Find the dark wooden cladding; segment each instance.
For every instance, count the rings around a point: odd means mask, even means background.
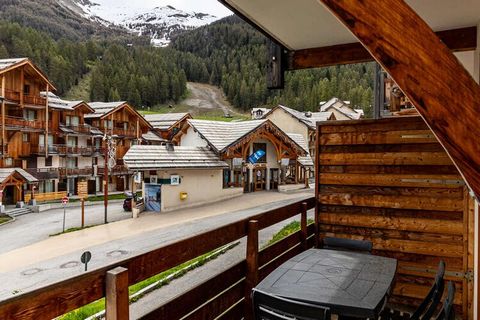
[[[317,148],[319,152],[317,165],[318,177],[317,193],[319,228],[319,238],[330,236],[353,239],[367,239],[373,242],[373,253],[398,259],[397,277],[393,291],[395,301],[407,305],[425,295],[434,276],[439,260],[443,259],[447,266],[446,279],[456,281],[458,290],[455,301],[463,306],[463,314],[470,314],[470,310],[466,307],[473,294],[465,275],[474,268],[467,263],[469,259],[468,247],[473,244],[473,237],[469,231],[473,220],[468,193],[461,175],[439,143],[432,139],[433,135],[420,117],[400,117],[391,119],[324,122],[318,124],[319,140]],[[401,136],[414,137],[406,145]],[[423,137],[428,136],[428,142],[417,137],[420,132]]]
[[[293,70],[299,69],[323,67],[341,64],[349,64],[373,61],[374,59],[367,49],[360,43],[351,43],[347,44],[337,45],[332,46],[299,50],[290,52],[290,64],[289,68]],[[453,52],[475,50],[477,45],[477,27],[462,28],[437,32],[436,34],[443,43]]]
[[[391,0],[377,1],[373,0],[357,1],[320,0],[324,5],[353,33],[397,84],[413,104],[458,167],[466,182],[476,195],[480,196],[480,145],[477,138],[480,134],[480,127],[478,117],[478,101],[480,101],[480,87],[451,51],[439,39],[427,24],[405,1]]]
[[[128,279],[129,285],[134,284],[241,238],[247,235],[247,225],[250,220],[257,220],[259,229],[262,229],[297,215],[304,210],[304,202],[309,210],[315,206],[314,197],[266,211],[262,213],[179,241],[140,255],[132,257],[97,270],[91,271],[86,273],[0,302],[0,319],[51,319],[87,304],[105,296],[105,277],[107,272],[117,267],[123,267],[128,269]],[[246,274],[246,266],[244,261],[193,289],[172,302],[165,305],[151,314],[146,316],[146,319],[175,319],[186,315],[195,310],[192,314],[193,320],[210,312],[220,315],[238,302],[244,296],[244,281],[230,288],[229,286],[242,280]],[[297,233],[294,241],[283,242],[283,248],[275,245],[260,251],[259,256],[260,265],[269,264],[271,259],[276,259],[274,265],[281,263],[290,257],[292,247],[300,247],[300,237]],[[310,225],[307,229],[309,237],[314,231]],[[208,300],[225,291],[226,292],[213,300]],[[311,237],[306,243],[312,243]],[[265,260],[266,255],[269,259]],[[260,272],[260,281],[262,276]]]

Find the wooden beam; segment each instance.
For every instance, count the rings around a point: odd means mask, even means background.
[[[392,77],[416,108],[448,153],[472,190],[479,196],[480,191],[480,145],[477,140],[480,135],[480,121],[478,115],[478,106],[480,99],[480,87],[465,69],[451,51],[437,36],[425,22],[403,0],[385,0],[380,2],[374,0],[354,1],[320,0],[365,46],[374,57]]]
[[[257,220],[250,220],[248,223],[247,236],[246,259],[247,270],[246,270],[245,293],[245,319],[253,319],[253,306],[251,296],[252,289],[258,284],[259,279],[259,275],[258,271],[259,267],[258,256],[259,255],[258,240],[259,224]]]
[[[49,132],[48,127],[49,129],[49,111],[48,107],[49,101],[49,85],[47,82],[46,89],[46,100],[45,105],[46,109],[45,118],[45,157],[48,158],[48,138]]]
[[[340,64],[346,64],[359,63],[373,61],[374,59],[367,49],[360,43],[350,43],[325,47],[300,50],[290,52],[290,61],[288,69],[292,70],[330,66]],[[467,27],[465,28],[442,31],[435,33],[453,52],[475,50],[477,46],[477,27]]]
[[[6,77],[4,74],[2,77],[2,93],[1,91],[2,97],[1,109],[2,121],[2,158],[5,158],[5,150],[6,152],[5,143],[5,105],[6,81]]]

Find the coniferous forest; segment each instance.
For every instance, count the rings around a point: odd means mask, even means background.
[[[168,48],[152,48],[146,39],[136,37],[114,36],[110,38],[80,37],[58,37],[58,32],[40,31],[14,22],[0,21],[0,58],[15,57],[29,57],[47,73],[57,87],[59,95],[63,95],[86,75],[90,75],[89,97],[91,101],[126,100],[137,107],[179,102],[187,94],[186,81],[210,83],[221,87],[232,104],[245,112],[253,107],[283,104],[299,110],[317,110],[319,103],[335,96],[341,99],[351,101],[352,105],[363,108],[368,116],[371,109],[373,93],[374,64],[349,65],[290,72],[286,73],[285,90],[266,90],[266,38],[261,34],[235,16],[231,16],[204,27],[185,32],[176,38]]]

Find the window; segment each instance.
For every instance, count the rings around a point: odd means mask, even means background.
[[[253,153],[258,152],[256,151],[262,150],[265,152],[264,156],[263,156],[256,162],[259,163],[266,163],[267,156],[267,152],[266,143],[253,143]]]
[[[27,133],[23,133],[22,137],[22,141],[24,142],[28,142],[26,143],[30,142],[29,138],[29,134]]]
[[[28,84],[24,85],[24,95],[29,95],[30,93],[30,85],[26,85]]]
[[[124,123],[123,124],[123,128],[124,130],[128,130],[128,123],[126,122]]]
[[[24,110],[24,119],[29,120],[35,120],[36,118],[36,112],[35,110],[25,109]]]
[[[12,166],[13,164],[13,158],[5,158],[5,161],[4,159],[5,166]]]
[[[113,128],[113,120],[104,120],[104,127],[109,129]]]
[[[224,189],[229,187],[230,181],[230,173],[231,173],[230,169],[223,169],[223,187]]]
[[[80,121],[79,122],[79,117],[77,116],[66,116],[66,125],[69,126],[78,126]]]
[[[76,147],[77,145],[77,141],[78,137],[73,137],[69,136],[67,142],[67,146],[72,147]]]
[[[47,167],[51,167],[52,165],[52,157],[48,157],[46,158],[45,159],[45,166]]]
[[[77,168],[78,166],[78,158],[68,158],[67,161],[67,168]]]

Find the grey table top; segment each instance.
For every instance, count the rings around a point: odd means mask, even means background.
[[[371,318],[376,317],[383,307],[395,275],[397,264],[396,259],[358,253],[321,249],[309,249],[292,258],[277,268],[260,283],[256,288],[268,293],[287,298],[330,307],[332,313],[345,316],[352,316],[362,318]]]

